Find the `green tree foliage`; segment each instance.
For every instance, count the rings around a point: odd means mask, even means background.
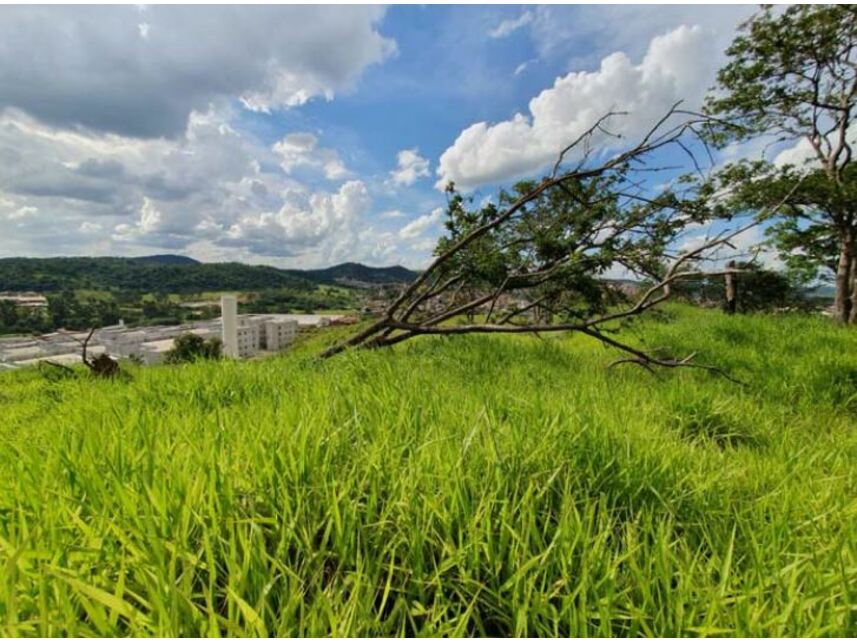
[[[51,327],[80,330],[90,328],[108,326],[118,323],[120,317],[118,305],[111,299],[102,299],[79,297],[73,291],[65,290],[58,294],[48,296],[48,311]]]
[[[18,320],[17,307],[14,302],[7,300],[0,300],[0,326],[6,328],[10,328],[16,325]]]
[[[0,334],[24,334],[45,332],[53,328],[51,321],[44,308],[19,307],[12,301],[0,300]]]
[[[818,279],[829,280],[836,276],[841,250],[837,222],[846,218],[857,202],[857,166],[850,166],[844,171],[842,184],[831,182],[822,169],[808,171],[789,165],[779,167],[764,161],[741,161],[726,166],[714,176],[704,191],[704,198],[711,199],[716,194],[726,195],[717,199],[716,216],[728,217],[737,212],[759,213],[772,204],[782,202],[777,218],[767,229],[767,236],[779,251],[779,256],[796,282],[807,284]]]
[[[408,282],[417,274],[402,268],[373,268],[351,263],[315,271],[287,270],[266,266],[252,266],[239,263],[164,263],[132,258],[100,257],[57,257],[52,258],[0,258],[0,291],[23,291],[56,292],[69,289],[88,289],[142,292],[189,293],[216,291],[257,291],[267,289],[287,289],[311,292],[320,284],[329,284],[341,279],[371,283]]]
[[[637,274],[659,275],[663,273],[662,258],[668,243],[692,219],[672,192],[665,192],[652,199],[629,203],[625,191],[626,173],[613,174],[566,181],[562,189],[539,192],[508,224],[496,227],[460,251],[444,264],[441,272],[450,278],[466,274],[466,287],[475,292],[503,291],[520,294],[551,317],[566,321],[583,319],[605,311],[623,296],[603,275],[610,268],[618,265]],[[498,203],[470,210],[472,200],[464,197],[451,184],[447,190],[446,234],[440,241],[435,254],[442,254],[477,228],[491,221],[522,198],[536,190],[538,182],[522,181],[499,193]]]
[[[730,61],[718,72],[717,85],[706,103],[706,111],[722,119],[709,130],[713,141],[720,145],[764,137],[774,142],[801,142],[810,149],[813,161],[805,166],[780,169],[748,164],[728,168],[724,176],[739,187],[751,208],[780,201],[802,177],[802,184],[788,200],[790,207],[784,219],[772,231],[772,237],[782,252],[793,257],[791,267],[809,274],[834,266],[837,316],[844,323],[857,321],[857,213],[853,171],[854,115],[857,98],[857,8],[853,5],[802,5],[781,10],[767,7],[743,25],[727,52]]]
[[[355,304],[354,290],[339,287],[327,286],[320,286],[317,290],[310,292],[292,289],[266,290],[252,294],[248,297],[248,301],[242,303],[241,308],[243,313],[290,312],[312,313],[316,310],[352,308]]]
[[[120,316],[118,304],[111,298],[102,299],[77,295],[71,291],[63,291],[56,294],[48,294],[48,308],[35,308],[16,306],[12,301],[0,301],[0,333],[43,333],[62,328],[73,330],[81,330],[112,325],[118,323]]]
[[[734,277],[737,292],[736,303],[736,311],[743,313],[767,311],[779,308],[802,306],[807,304],[802,298],[798,289],[789,276],[780,272],[766,269],[757,262],[735,262],[734,267],[737,271]],[[677,284],[675,289],[678,298],[702,305],[717,305],[725,308],[725,281],[723,276],[709,277]]]
[[[214,338],[207,340],[193,333],[187,333],[177,337],[174,341],[174,347],[166,354],[166,363],[173,364],[191,362],[200,359],[220,359],[222,352],[222,343],[220,339]]]
[[[730,241],[728,233],[677,253],[670,252],[683,228],[708,216],[708,208],[700,206],[700,201],[669,189],[646,188],[649,173],[657,169],[648,162],[654,153],[670,147],[687,154],[706,118],[672,108],[636,144],[601,162],[591,159],[592,133],[611,135],[602,125],[617,114],[607,114],[561,151],[551,174],[537,181],[524,181],[499,194],[497,203],[476,207],[450,184],[445,235],[439,242],[431,265],[388,306],[379,320],[322,353],[327,358],[350,347],[381,348],[424,334],[445,335],[477,333],[580,332],[632,355],[622,362],[634,362],[647,368],[693,366],[689,358],[661,357],[626,344],[608,334],[623,322],[669,299],[673,284],[705,274],[701,267],[713,251]],[[626,296],[607,271],[618,268],[650,277],[654,284],[618,306],[610,306]]]
[[[188,293],[217,290],[242,290],[285,287],[312,289],[315,283],[302,277],[299,271],[288,271],[266,266],[250,266],[238,263],[194,264],[165,264],[129,258],[99,257],[59,257],[55,258],[16,258],[0,259],[0,290],[49,292],[74,289],[120,290],[142,292]]]

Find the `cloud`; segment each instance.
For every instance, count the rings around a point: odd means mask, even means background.
[[[392,210],[388,210],[381,213],[380,217],[387,219],[393,219],[405,217],[405,213],[400,210],[394,209]]]
[[[706,271],[712,271],[723,269],[729,260],[747,260],[754,258],[762,267],[772,270],[781,270],[784,265],[776,250],[769,245],[765,238],[765,228],[760,225],[746,229],[730,239],[729,246],[723,246],[713,249],[705,254],[706,259],[701,267]],[[724,230],[720,229],[717,233],[713,232],[710,225],[705,231],[695,232],[699,226],[688,227],[689,234],[685,234],[676,248],[677,252],[686,252],[696,249],[713,239],[716,234],[723,234]]]
[[[137,222],[133,224],[118,224],[114,230],[116,238],[125,239],[141,236],[150,235],[164,231],[165,221],[161,212],[152,200],[144,195]],[[177,229],[181,232],[181,226]],[[92,231],[92,226],[90,225],[90,231]],[[82,229],[84,224],[80,224]]]
[[[359,232],[358,220],[368,209],[370,199],[364,184],[360,181],[353,180],[344,183],[336,193],[313,193],[298,189],[287,191],[285,202],[278,211],[244,215],[227,230],[223,244],[243,247],[262,255],[290,255],[308,248],[315,250],[325,242],[334,248],[353,243],[353,239]]]
[[[672,5],[618,5],[553,5],[536,7],[530,27],[531,39],[540,57],[549,60],[573,61],[575,65],[592,66],[610,52],[624,51],[633,58],[643,55],[649,42],[656,36],[670,31],[682,25],[704,25],[708,30],[709,57],[722,60],[723,52],[734,36],[737,25],[758,10],[757,5],[704,5],[694,4]]]
[[[526,11],[517,18],[504,20],[496,27],[489,32],[489,36],[495,39],[504,38],[521,28],[531,23],[533,19],[533,13]]]
[[[417,148],[400,150],[397,155],[397,169],[390,172],[390,181],[395,185],[409,186],[415,183],[419,178],[429,176],[429,161],[420,156]]]
[[[24,219],[32,217],[38,213],[38,208],[31,206],[23,206],[11,212],[7,215],[7,219],[11,221]]]
[[[582,133],[607,112],[620,110],[629,112],[628,116],[609,125],[629,137],[638,136],[660,118],[673,103],[683,98],[691,109],[700,102],[716,70],[716,62],[709,54],[707,33],[700,27],[682,26],[668,33],[654,38],[640,64],[634,64],[624,52],[616,52],[604,58],[597,70],[572,72],[556,79],[553,87],[544,90],[529,102],[529,114],[516,114],[509,120],[493,124],[478,122],[464,129],[452,145],[440,156],[437,187],[442,189],[450,179],[463,189],[468,190],[484,184],[506,180],[535,172],[555,159],[561,148]],[[605,146],[614,142],[603,135],[593,141],[596,145]]]
[[[280,165],[287,173],[291,173],[294,169],[302,166],[321,170],[326,178],[333,180],[345,179],[350,173],[334,149],[318,147],[318,138],[310,132],[291,133],[273,145],[272,149],[280,158]]]
[[[819,159],[810,142],[804,137],[785,149],[780,150],[773,159],[773,163],[778,166],[791,165],[798,167],[809,166],[813,168],[817,168],[821,166]],[[857,124],[854,124],[846,130],[846,141],[853,147],[857,147]],[[831,144],[832,149],[836,147],[836,138],[834,134],[828,140]]]
[[[421,236],[430,228],[438,224],[442,220],[444,212],[442,208],[436,208],[431,213],[423,215],[406,224],[399,232],[399,236],[403,239],[413,239]]]
[[[363,181],[347,180],[329,190],[305,185],[290,175],[293,165],[306,162],[336,178],[329,161],[338,157],[335,151],[321,148],[301,131],[291,140],[290,155],[278,152],[230,126],[230,111],[192,112],[184,136],[174,139],[140,139],[110,134],[69,131],[44,124],[19,111],[0,112],[0,160],[0,183],[0,217],[14,216],[16,227],[14,238],[0,236],[0,254],[78,254],[89,252],[126,255],[165,249],[220,260],[263,261],[285,266],[314,267],[363,258],[375,260],[398,254],[397,235],[367,225],[371,197]]]
[[[82,221],[79,227],[79,231],[86,233],[96,233],[102,230],[102,226],[97,223],[86,221]]]
[[[396,51],[395,42],[377,32],[384,8],[352,5],[335,7],[315,6],[154,6],[146,9],[143,23],[136,8],[124,6],[70,7],[0,6],[0,109],[15,106],[44,122],[67,129],[79,127],[137,137],[180,137],[185,131],[190,114],[241,97],[248,108],[264,111],[300,105],[315,97],[331,98],[335,93],[350,88],[367,66],[381,62]]]
[[[533,63],[537,61],[537,59],[530,59],[518,65],[515,69],[513,75],[516,77],[525,71],[527,67],[528,67]]]

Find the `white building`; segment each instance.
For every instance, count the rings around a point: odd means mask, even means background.
[[[222,337],[224,355],[235,358],[247,358],[264,349],[271,352],[283,350],[296,339],[299,331],[326,326],[340,319],[342,315],[283,314],[279,313],[244,315],[237,315],[237,298],[233,295],[225,295],[222,299],[223,314],[220,320],[204,320],[175,326],[153,326],[131,329],[122,324],[98,329],[92,337],[87,353],[92,357],[104,352],[116,358],[140,357],[145,364],[157,364],[163,362],[168,351],[173,348],[175,338],[183,334],[192,333],[206,339]],[[31,336],[0,337],[0,363],[6,368],[28,365],[46,358],[61,362],[79,362],[82,343],[90,333],[80,331],[47,333],[35,341]]]
[[[262,326],[264,333],[264,344],[266,349],[270,351],[278,351],[282,349],[292,342],[297,337],[298,329],[298,320],[266,320]]]
[[[236,329],[237,341],[237,349],[238,357],[246,358],[258,353],[260,346],[260,325],[252,324],[254,325],[241,325]]]
[[[221,298],[221,312],[222,334],[223,352],[225,356],[235,358],[239,357],[238,336],[237,299],[234,295],[223,295]]]

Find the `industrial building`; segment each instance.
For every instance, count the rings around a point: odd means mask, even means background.
[[[248,358],[260,353],[283,351],[296,338],[300,329],[317,328],[348,320],[340,315],[325,316],[302,314],[265,314],[237,315],[237,298],[233,295],[224,295],[221,300],[221,318],[172,326],[157,326],[129,328],[123,324],[98,329],[93,335],[88,350],[91,355],[106,353],[118,359],[138,359],[145,364],[157,364],[164,361],[168,351],[172,349],[176,337],[190,332],[208,339],[221,337],[225,356],[235,358]],[[30,365],[46,359],[61,363],[80,363],[81,344],[88,334],[81,332],[55,332],[38,338],[24,337],[0,338],[0,366],[4,369]]]

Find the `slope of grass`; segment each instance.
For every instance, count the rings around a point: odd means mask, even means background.
[[[585,338],[434,338],[402,345],[394,352],[356,353],[317,363],[312,344],[273,360],[140,369],[130,383],[67,379],[51,382],[34,370],[0,375],[0,633],[11,635],[834,635],[857,636],[857,333],[804,317],[727,317],[711,312],[672,308],[672,323],[649,321],[627,329],[623,337],[723,366],[750,384],[743,388],[701,371],[669,371],[657,379],[632,365],[605,369],[616,353]]]

